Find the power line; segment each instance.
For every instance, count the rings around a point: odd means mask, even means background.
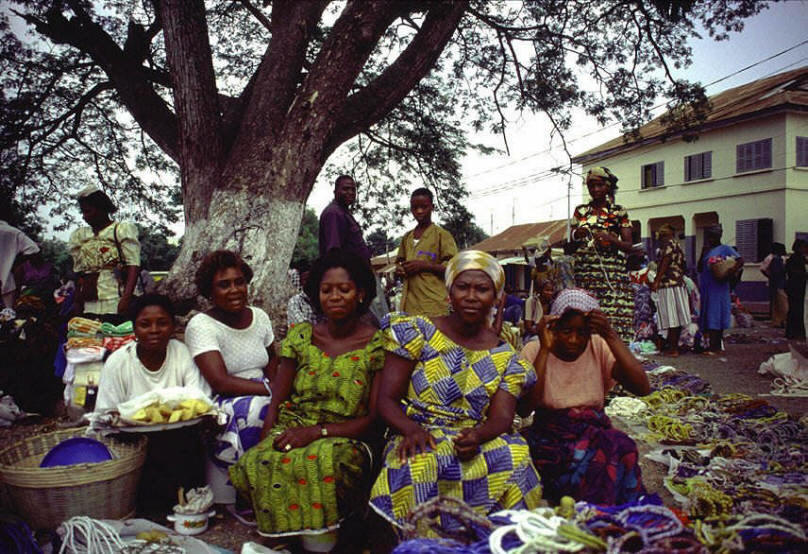
[[[808,38],[790,47],[747,66],[709,83],[704,85],[704,89],[724,81],[739,74],[785,54],[807,44],[808,44]],[[563,147],[562,145],[555,145],[541,151],[525,155],[518,159],[507,162],[496,167],[484,170],[469,176],[469,179],[475,177],[503,169],[540,155],[549,153]],[[577,137],[567,140],[568,145],[575,142],[616,126],[621,122],[614,122],[596,130]],[[777,70],[773,74],[777,73],[808,58],[801,58],[803,59]],[[667,105],[666,101],[652,107],[651,111]]]

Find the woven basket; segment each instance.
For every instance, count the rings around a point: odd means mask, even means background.
[[[53,447],[69,438],[83,436],[85,428],[75,428],[30,437],[0,451],[0,479],[5,485],[15,511],[35,529],[53,529],[65,520],[77,515],[84,515],[96,518],[120,519],[134,514],[137,486],[146,454],[147,438],[142,436],[129,443],[109,438],[100,439],[111,451],[114,459],[104,462],[42,468],[38,466],[46,453]]]

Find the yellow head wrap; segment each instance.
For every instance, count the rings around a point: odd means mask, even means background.
[[[505,279],[505,273],[501,266],[495,258],[486,252],[477,250],[466,250],[460,252],[451,259],[446,266],[445,277],[446,290],[450,290],[454,281],[460,273],[469,270],[480,270],[486,273],[493,281],[497,297],[499,297],[504,289]]]

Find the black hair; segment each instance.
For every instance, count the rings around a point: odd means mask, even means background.
[[[152,306],[158,306],[164,309],[171,317],[173,321],[175,314],[175,309],[171,300],[166,295],[155,293],[149,293],[134,298],[128,312],[129,319],[134,322],[141,311],[147,307]]]
[[[364,297],[358,308],[359,313],[363,314],[367,312],[372,301],[376,295],[376,282],[371,268],[365,259],[354,253],[337,249],[330,251],[323,257],[316,260],[312,266],[304,290],[309,299],[312,306],[318,313],[322,313],[319,295],[321,281],[328,270],[334,268],[344,268],[359,290],[364,291]]]
[[[585,316],[584,312],[577,309],[571,308],[566,309],[556,321],[556,325],[566,325],[573,317],[578,316]]]
[[[195,276],[195,284],[200,294],[206,297],[210,297],[213,286],[213,279],[217,271],[229,268],[237,268],[241,270],[248,284],[253,276],[253,272],[249,265],[235,252],[227,250],[218,250],[209,253],[205,256],[197,270]]]
[[[434,203],[433,194],[428,188],[422,187],[414,190],[411,194],[410,198],[412,199],[418,196],[424,196],[428,197],[431,203]]]
[[[339,186],[341,181],[347,179],[349,179],[355,182],[353,178],[349,175],[343,174],[337,177],[334,183],[334,185],[335,191]]]
[[[105,213],[110,214],[117,212],[117,208],[107,194],[100,190],[98,190],[86,196],[78,199],[79,205],[83,204],[87,204],[94,207],[98,210]]]
[[[806,241],[802,239],[798,238],[793,242],[792,247],[792,252],[796,252],[804,245]]]
[[[785,255],[786,253],[785,245],[782,243],[777,242],[773,242],[772,245],[772,254],[777,255]]]

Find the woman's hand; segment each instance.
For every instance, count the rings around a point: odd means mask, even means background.
[[[421,260],[407,260],[409,261],[404,261],[401,265],[405,274],[409,276],[415,275],[419,273],[428,271],[430,266],[428,262]]]
[[[597,231],[593,235],[595,239],[602,244],[606,245],[610,245],[614,243],[618,240],[615,236],[608,232],[604,231]]]
[[[463,428],[454,440],[454,447],[457,457],[462,461],[468,461],[481,452],[479,447],[481,442],[477,428]]]
[[[587,314],[588,323],[592,332],[599,335],[606,340],[618,337],[616,332],[611,325],[606,315],[602,311],[594,310]]]
[[[117,305],[117,314],[127,314],[128,312],[129,306],[132,299],[132,295],[130,294],[121,296]]]
[[[538,322],[537,333],[540,343],[541,349],[550,351],[555,341],[555,335],[552,327],[559,316],[553,315],[547,315],[542,317],[540,321]]]
[[[305,447],[306,446],[321,436],[320,431],[318,426],[309,426],[305,427],[293,427],[284,431],[277,437],[273,440],[273,447],[279,451],[288,451],[293,449]]]
[[[402,464],[409,458],[421,453],[436,449],[436,442],[429,432],[419,425],[412,431],[405,435],[398,448],[399,458]]]

